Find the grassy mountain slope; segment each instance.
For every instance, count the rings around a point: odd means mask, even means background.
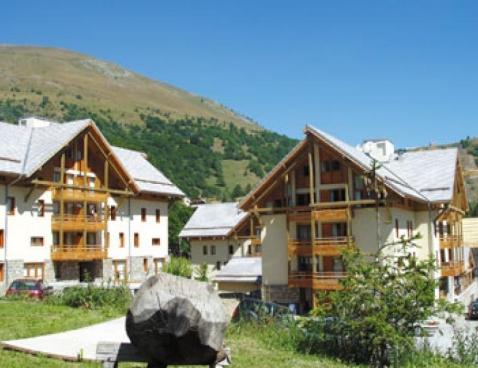
[[[206,197],[229,201],[244,194],[291,149],[296,142],[289,138],[263,129],[250,121],[212,101],[146,78],[112,64],[103,62],[75,53],[54,49],[0,46],[0,121],[15,123],[22,116],[33,114],[63,121],[92,117],[112,144],[142,151],[146,153],[153,164],[160,168],[169,178],[191,197]]]

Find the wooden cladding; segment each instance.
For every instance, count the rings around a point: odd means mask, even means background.
[[[317,210],[313,212],[314,219],[317,221],[324,222],[346,222],[349,218],[349,210],[347,209],[329,209],[325,210]]]
[[[289,240],[288,245],[288,252],[289,256],[310,256],[314,255],[319,256],[340,256],[345,248],[354,246],[353,239],[352,237],[342,236],[344,237],[315,238],[313,246],[310,241]]]
[[[441,276],[443,277],[454,276],[458,276],[465,272],[464,266],[464,262],[462,261],[451,261],[449,262],[442,262],[441,265]]]

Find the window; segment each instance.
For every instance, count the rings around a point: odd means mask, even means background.
[[[208,253],[208,247],[204,245],[203,248],[203,255],[207,255]]]
[[[234,247],[233,245],[229,245],[228,249],[229,247],[229,254],[232,255],[234,254]]]
[[[218,261],[216,263],[216,269],[219,270],[221,269],[221,263],[222,262]]]
[[[216,253],[216,247],[215,245],[211,245],[211,255],[215,255]]]
[[[139,233],[134,233],[134,247],[139,247],[140,240],[139,239]]]
[[[2,229],[0,229],[0,248],[3,248],[4,246],[4,230]]]
[[[38,217],[44,217],[45,211],[45,204],[44,200],[38,200]]]
[[[44,244],[44,238],[42,237],[31,237],[31,246],[43,246]]]
[[[412,238],[413,236],[413,222],[411,221],[407,221],[407,236],[408,238]]]
[[[111,206],[110,209],[110,219],[111,221],[115,221],[116,219],[116,206]]]
[[[321,170],[322,172],[326,172],[339,171],[341,167],[341,165],[339,161],[335,160],[331,160],[329,161],[323,161],[321,164]]]
[[[160,213],[161,215],[160,209],[156,209],[155,216],[156,214],[156,223],[160,223]]]
[[[309,205],[310,201],[309,194],[297,194],[296,199],[296,205],[299,206],[305,206]]]
[[[155,246],[159,246],[160,244],[160,238],[152,238],[152,245]]]
[[[300,241],[310,241],[311,239],[311,226],[309,223],[308,225],[302,224],[297,224],[296,230],[297,234],[297,239]]]
[[[87,245],[96,245],[97,243],[97,234],[93,232],[88,232],[87,235]]]
[[[60,182],[61,180],[61,172],[57,170],[55,170],[53,174],[53,181],[56,182]]]
[[[4,280],[5,268],[4,263],[0,263],[0,282],[3,282]]]
[[[15,197],[7,197],[7,214],[10,215],[15,215],[15,209],[16,205],[15,202]]]
[[[399,232],[399,220],[397,219],[395,219],[395,228],[396,236],[398,239],[400,235]]]
[[[146,218],[147,214],[146,208],[141,208],[141,220],[142,222],[146,222]]]
[[[53,201],[53,213],[54,215],[58,215],[60,212],[60,202],[55,201],[54,203]]]
[[[25,263],[24,266],[24,277],[28,278],[41,279],[43,278],[44,268],[44,263]]]
[[[119,246],[120,248],[124,248],[125,244],[124,238],[124,234],[125,233],[121,232],[119,234]]]
[[[148,273],[149,269],[148,263],[148,259],[146,258],[144,258],[143,261],[143,268],[145,273]]]
[[[330,191],[330,201],[332,202],[336,202],[345,201],[345,190],[341,189],[335,189]]]
[[[108,248],[109,248],[110,240],[110,232],[106,232],[105,237],[105,247]]]
[[[88,186],[91,188],[95,188],[95,177],[88,177]]]
[[[78,150],[76,150],[75,160],[78,161],[82,160],[82,152],[79,148]]]
[[[304,177],[308,177],[309,175],[309,166],[307,165],[305,166],[303,166],[303,175]]]

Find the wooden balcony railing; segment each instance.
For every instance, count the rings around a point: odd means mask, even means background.
[[[288,246],[289,256],[310,256],[314,255],[329,256],[340,256],[344,248],[353,246],[354,242],[353,237],[349,236],[345,236],[341,237],[334,237],[316,238],[312,247],[311,241],[289,240],[289,248]]]
[[[100,231],[104,229],[105,225],[101,216],[95,215],[83,216],[85,215],[78,215],[64,214],[62,219],[61,215],[52,215],[52,230],[56,231],[60,230],[63,223],[63,231],[80,231],[84,230],[93,232]]]
[[[51,251],[51,257],[53,261],[80,261],[101,260],[107,258],[107,249],[99,245],[65,245],[61,246],[57,245],[53,245]]]
[[[440,245],[440,249],[445,249],[459,247],[463,245],[463,240],[462,236],[456,235],[446,235],[448,236],[444,236],[440,237],[439,241]]]
[[[67,188],[63,190],[63,197],[64,201],[90,202],[96,203],[103,202],[107,199],[108,195],[107,193],[96,192],[91,189],[87,188]],[[52,196],[54,201],[59,201],[61,198],[61,188],[54,188],[52,191]]]
[[[464,261],[452,261],[448,262],[442,262],[441,265],[441,273],[442,277],[453,276],[457,276],[461,275],[464,271]]]
[[[342,287],[340,283],[340,280],[345,278],[347,274],[344,272],[309,272],[293,271],[289,273],[288,286],[292,288],[311,288],[317,290],[340,290]]]

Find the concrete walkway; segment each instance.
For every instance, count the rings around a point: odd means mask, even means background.
[[[95,360],[96,354],[96,347],[99,342],[130,342],[125,330],[125,318],[124,317],[91,326],[59,333],[17,340],[3,341],[2,345],[7,348],[18,351],[26,352],[34,354],[41,354],[50,357],[76,361],[80,358],[84,360]]]

